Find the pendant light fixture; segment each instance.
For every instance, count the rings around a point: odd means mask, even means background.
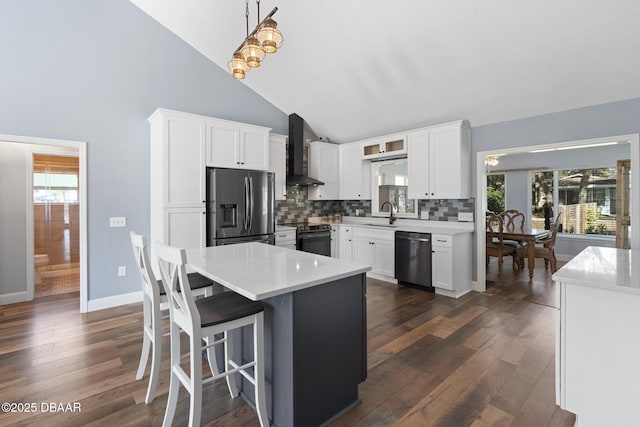
[[[244,79],[249,68],[259,68],[267,53],[274,53],[282,46],[284,39],[281,33],[277,28],[277,24],[271,17],[277,12],[278,8],[276,7],[260,22],[260,0],[256,0],[258,23],[252,32],[249,34],[249,7],[248,0],[245,0],[245,9],[246,31],[247,35],[243,42],[234,52],[231,60],[228,64],[229,69],[233,77],[237,79]]]

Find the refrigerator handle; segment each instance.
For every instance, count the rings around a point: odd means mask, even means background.
[[[248,228],[249,210],[249,178],[245,176],[244,181],[244,192],[245,204],[244,211],[243,226],[246,231],[249,227]]]
[[[248,227],[249,231],[252,227],[252,217],[254,201],[253,196],[254,198],[253,189],[253,179],[254,178],[250,177],[248,178],[249,182],[249,199],[250,203],[249,210],[248,223]]]

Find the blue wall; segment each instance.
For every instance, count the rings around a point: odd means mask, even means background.
[[[271,127],[277,133],[288,134],[287,115],[249,89],[126,0],[63,0],[59,1],[5,0],[0,5],[0,51],[2,55],[0,70],[0,134],[32,136],[87,142],[88,160],[88,248],[89,300],[140,290],[128,237],[129,229],[149,234],[149,126],[146,119],[157,107],[161,107]],[[127,229],[109,229],[109,216],[127,216]],[[116,277],[118,265],[127,265],[129,274],[123,278]]]

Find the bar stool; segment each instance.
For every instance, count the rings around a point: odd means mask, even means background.
[[[202,406],[202,386],[217,379],[225,377],[232,397],[237,397],[239,393],[233,373],[239,372],[254,386],[256,409],[261,427],[270,426],[266,406],[264,372],[264,322],[263,318],[264,306],[259,302],[250,300],[234,292],[225,292],[198,300],[192,298],[189,278],[185,271],[186,255],[185,250],[154,242],[162,279],[166,286],[170,312],[171,360],[171,374],[169,392],[163,427],[170,427],[174,417],[180,384],[190,393],[189,426],[199,426]],[[250,325],[253,325],[253,338],[254,360],[240,365],[234,359],[231,330]],[[211,348],[217,345],[224,345],[225,363],[225,370],[203,380],[200,356],[202,350]],[[180,330],[189,335],[190,351],[190,374],[186,373],[180,365]],[[216,341],[210,340],[209,344],[201,346],[202,337],[212,337],[216,334],[224,334],[222,339]],[[248,369],[253,367],[253,376]]]
[[[153,401],[157,385],[161,361],[162,331],[162,321],[161,310],[168,310],[168,302],[165,289],[161,280],[156,280],[147,253],[147,244],[145,236],[132,232],[130,234],[133,251],[137,267],[142,279],[144,331],[143,336],[143,343],[139,365],[136,375],[136,380],[142,379],[148,362],[149,351],[152,351],[151,366],[149,383],[145,400],[147,404]],[[213,281],[197,273],[192,273],[188,275],[193,288],[192,296],[211,296],[214,283]],[[217,367],[215,363],[209,367],[217,373]],[[210,360],[214,360],[216,356],[212,355]]]

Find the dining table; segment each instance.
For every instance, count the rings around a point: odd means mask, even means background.
[[[539,229],[532,229],[524,232],[512,231],[503,231],[503,240],[517,241],[522,246],[526,248],[528,263],[528,270],[530,280],[533,276],[535,261],[535,243],[546,238],[551,234],[551,230]]]

